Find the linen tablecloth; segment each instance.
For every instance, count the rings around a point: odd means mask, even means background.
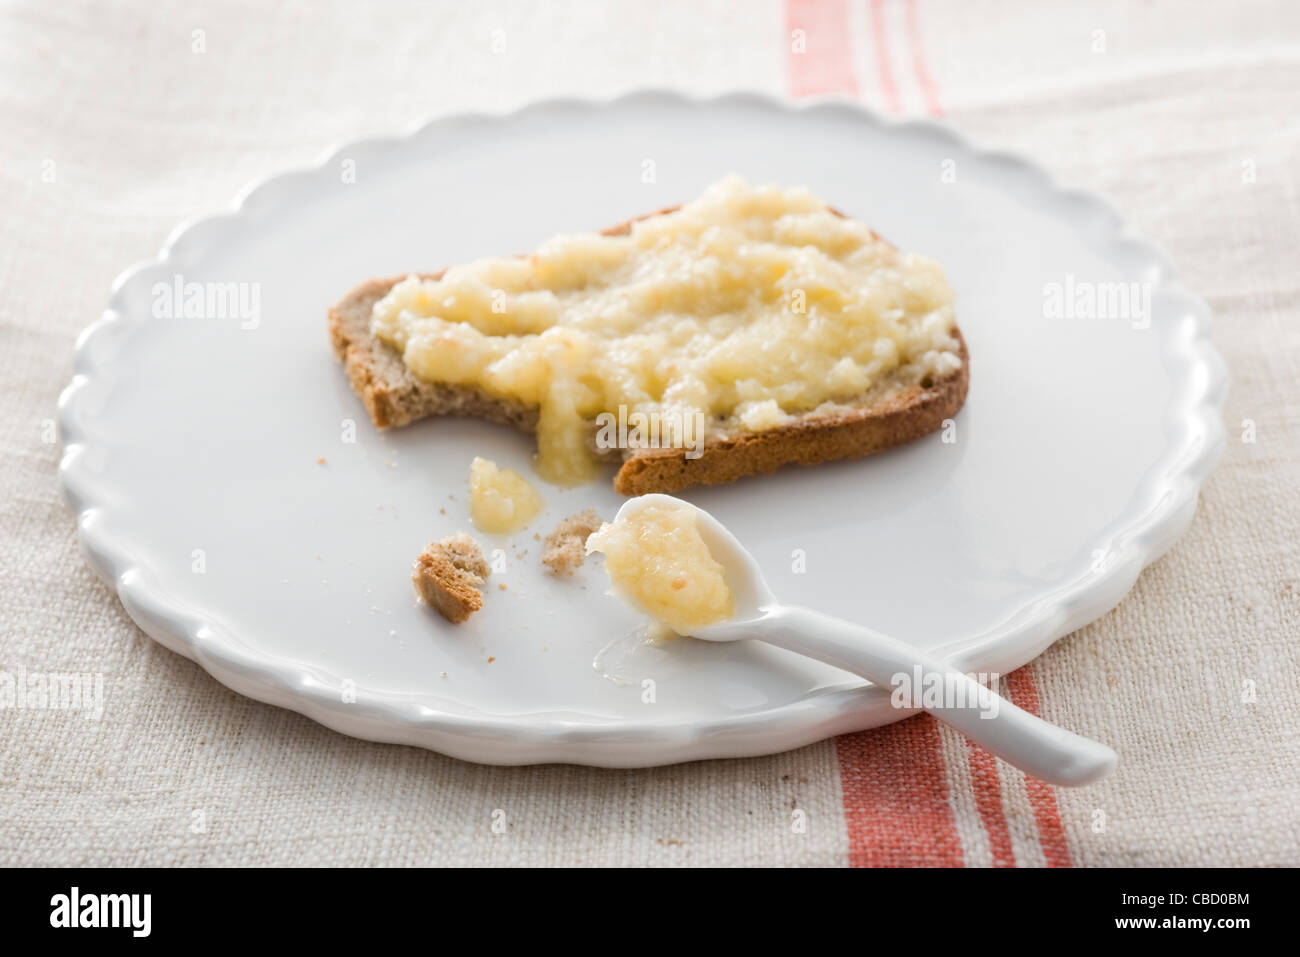
[[[912,0],[514,4],[198,3],[11,0],[0,7],[0,327],[3,331],[0,672],[102,672],[106,709],[98,722],[70,711],[0,710],[0,864],[1094,865],[1300,864],[1300,564],[1297,547],[1300,477],[1300,6],[1282,1],[1221,4]],[[1122,605],[1003,681],[1006,694],[1051,720],[1114,745],[1123,759],[1115,775],[1092,787],[1063,791],[1034,782],[925,717],[774,756],[621,772],[558,766],[512,769],[474,766],[420,750],[353,741],[292,713],[243,699],[144,636],[82,560],[56,480],[55,398],[71,376],[73,337],[99,314],[114,276],[155,252],[177,221],[219,209],[249,180],[311,161],[333,141],[389,132],[440,112],[504,108],[549,95],[609,96],[644,85],[707,93],[744,88],[791,96],[846,93],[888,113],[942,116],[980,143],[1029,153],[1064,181],[1101,192],[1172,253],[1183,278],[1216,312],[1215,341],[1230,368],[1226,449],[1185,538],[1142,576]],[[491,827],[496,808],[508,810],[505,834]]]

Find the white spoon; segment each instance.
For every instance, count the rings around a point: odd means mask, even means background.
[[[948,691],[938,706],[926,701],[924,709],[986,749],[1029,774],[1056,785],[1081,786],[1100,780],[1113,769],[1118,757],[1110,747],[1055,726],[1019,708],[940,659],[887,635],[806,608],[782,605],[770,591],[753,556],[711,514],[671,495],[649,494],[626,501],[615,518],[618,523],[648,505],[691,508],[696,514],[696,528],[714,559],[723,566],[733,601],[733,616],[722,622],[692,629],[691,636],[708,641],[761,640],[857,674],[884,688],[893,688],[895,675],[922,676],[920,688],[935,680]]]

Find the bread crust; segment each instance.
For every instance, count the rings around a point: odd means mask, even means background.
[[[370,334],[370,322],[374,304],[405,276],[387,279],[373,279],[354,289],[329,311],[329,334],[335,353],[342,362],[352,387],[362,400],[375,425],[380,428],[398,427],[429,416],[458,416],[484,418],[529,431],[535,430],[539,411],[524,404],[494,397],[472,387],[428,382],[417,377],[409,370],[398,351]],[[443,273],[418,274],[422,278],[438,279]]]
[[[482,607],[482,586],[490,571],[476,542],[466,533],[458,533],[438,542],[431,542],[417,557],[412,567],[412,581],[421,597],[449,621],[455,623],[462,623]]]
[[[970,358],[961,330],[954,326],[954,334],[960,343],[961,368],[937,381],[887,381],[851,402],[795,415],[790,423],[760,432],[721,430],[705,439],[700,457],[688,458],[684,449],[627,449],[613,485],[618,493],[630,496],[654,492],[669,493],[698,485],[724,484],[746,476],[771,473],[786,464],[812,465],[873,454],[936,431],[963,406],[969,388]],[[352,290],[329,311],[329,337],[352,385],[378,428],[397,427],[428,416],[477,417],[534,432],[539,410],[522,403],[494,396],[474,387],[422,381],[408,369],[398,351],[370,334],[370,321],[374,305],[401,277],[369,280]],[[635,219],[603,231],[607,235],[625,234]],[[417,274],[423,279],[439,279],[444,271]],[[672,207],[648,215],[671,212]]]
[[[587,509],[563,519],[544,542],[545,548],[541,561],[553,575],[571,575],[585,560],[585,546],[587,538],[601,527],[603,521],[595,509]]]
[[[626,459],[613,481],[616,492],[629,496],[658,492],[669,493],[694,486],[724,484],[749,475],[770,474],[786,464],[812,465],[873,454],[936,431],[963,406],[969,386],[969,358],[964,340],[957,329],[962,365],[956,372],[925,387],[919,383],[888,390],[866,404],[848,406],[829,414],[805,413],[788,424],[764,431],[736,433],[708,440],[700,457],[692,460],[680,449],[643,450]]]

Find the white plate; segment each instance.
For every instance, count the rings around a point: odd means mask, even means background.
[[[621,767],[767,753],[901,718],[884,693],[849,674],[766,647],[695,642],[632,654],[621,673],[654,681],[654,700],[593,670],[596,651],[638,625],[590,566],[571,584],[543,576],[533,535],[587,505],[611,515],[619,501],[607,482],[564,492],[546,487],[547,513],[523,536],[485,542],[508,557],[478,616],[455,628],[413,601],[408,565],[424,543],[465,527],[467,464],[476,453],[528,472],[532,439],[482,422],[431,421],[381,436],[371,426],[326,344],[325,309],[360,279],[526,250],[556,231],[592,230],[692,197],[729,170],[755,181],[803,184],[903,247],[936,257],[949,270],[972,359],[972,387],[951,445],[935,435],[883,455],[691,493],[756,553],[778,595],[945,651],[967,669],[1007,672],[1112,607],[1190,522],[1199,487],[1221,451],[1225,369],[1208,341],[1208,308],[1172,280],[1165,255],[1122,229],[1119,216],[1094,197],[1060,189],[1024,159],[977,150],[934,122],[889,123],[856,105],[826,102],[799,109],[749,94],[698,102],[654,92],[606,103],[546,102],[503,117],[460,116],[434,121],[398,138],[347,143],[312,169],[272,178],[246,193],[233,211],[178,228],[157,258],[120,276],[105,314],[78,342],[77,375],[59,403],[65,450],[60,477],[78,517],[83,548],[143,630],[245,695],[293,709],[352,736],[420,745],[474,761],[498,763],[569,762]],[[1127,319],[1047,319],[1045,285],[1150,282],[1154,320],[1143,330]],[[225,318],[155,318],[161,284],[256,283],[260,322],[235,309]],[[355,421],[356,442],[343,442],[344,420]],[[795,550],[806,555],[806,573],[793,571]]]

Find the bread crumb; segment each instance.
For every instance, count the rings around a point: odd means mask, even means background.
[[[413,566],[412,579],[420,596],[451,622],[462,622],[482,607],[482,585],[491,572],[476,541],[467,534],[460,532],[438,542],[430,543],[417,558]]]
[[[600,528],[603,522],[593,508],[563,519],[552,533],[546,539],[542,562],[554,574],[560,575],[569,574],[582,565],[585,558],[585,544],[588,536]]]
[[[487,659],[488,663],[496,662],[495,661],[496,659],[494,655],[493,657],[490,657]]]
[[[505,583],[499,583],[498,588],[501,591],[506,591],[507,587]]]
[[[318,465],[324,465],[328,463],[325,457],[320,457],[316,460]]]

